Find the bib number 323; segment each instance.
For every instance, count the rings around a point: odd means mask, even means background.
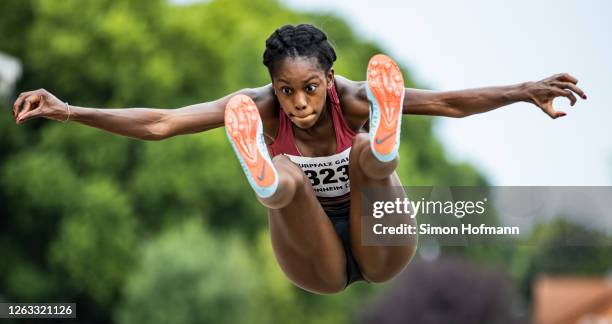
[[[324,197],[331,197],[342,196],[350,191],[349,174],[349,161],[350,147],[344,151],[331,156],[319,157],[308,157],[287,155],[293,162],[300,166],[303,171],[310,181],[317,196]]]

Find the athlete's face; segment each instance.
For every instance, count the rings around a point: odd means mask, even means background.
[[[303,129],[311,128],[319,119],[325,107],[328,89],[333,79],[334,73],[332,69],[327,73],[320,67],[316,58],[312,57],[288,57],[279,63],[272,78],[272,84],[281,106],[294,124]]]

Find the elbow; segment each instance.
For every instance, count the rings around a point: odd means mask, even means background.
[[[159,141],[164,139],[167,137],[155,134],[147,134],[149,135],[142,136],[139,138],[140,140],[151,141]]]
[[[159,121],[149,126],[146,130],[145,135],[140,138],[148,141],[159,141],[171,137],[171,130],[168,121]]]
[[[454,102],[446,100],[439,100],[434,102],[430,105],[431,109],[435,112],[434,114],[438,116],[448,117],[453,118],[463,118],[469,116],[470,112],[461,105],[457,104]]]
[[[471,115],[470,113],[464,111],[456,110],[452,116],[450,117],[459,118],[464,118]]]
[[[466,117],[470,115],[470,113],[465,110],[455,107],[451,106],[447,106],[445,110],[444,116],[454,118],[462,118]]]

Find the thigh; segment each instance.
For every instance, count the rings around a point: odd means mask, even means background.
[[[354,249],[361,251],[373,250],[388,248],[385,246],[365,246],[361,244],[362,226],[363,216],[368,217],[363,210],[364,208],[364,198],[366,203],[373,203],[369,200],[384,201],[394,201],[398,198],[402,199],[407,197],[404,191],[400,179],[394,170],[387,178],[378,180],[374,183],[370,182],[366,183],[352,180],[357,177],[351,177],[351,194],[350,217],[351,241]],[[392,226],[395,222],[398,226],[402,223],[411,223],[410,219],[408,215],[386,215],[380,222],[394,221],[388,225]],[[364,196],[363,189],[376,194],[371,196]]]
[[[331,222],[325,213],[316,197],[310,182],[299,167],[285,157],[273,160],[280,177],[290,177],[296,182],[297,188],[295,195],[288,205],[279,209],[269,209],[269,222],[272,245],[276,258],[281,268],[288,278],[298,286],[306,290],[319,293],[332,293],[342,290],[346,285],[346,256],[340,240]]]

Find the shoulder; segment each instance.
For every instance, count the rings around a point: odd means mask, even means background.
[[[264,86],[255,88],[244,89],[244,94],[252,98],[258,108],[264,128],[264,134],[266,138],[266,142],[272,142],[277,135],[279,123],[278,117],[280,107],[279,106],[271,84],[268,84]]]
[[[271,84],[260,87],[252,88],[248,88],[240,90],[239,93],[247,96],[251,98],[255,103],[258,108],[260,115],[263,119],[269,118],[273,114],[278,103],[275,98]]]
[[[369,104],[366,93],[366,81],[354,81],[339,75],[335,76],[336,83],[336,87],[345,119],[349,125],[354,130],[359,130],[369,118]]]

